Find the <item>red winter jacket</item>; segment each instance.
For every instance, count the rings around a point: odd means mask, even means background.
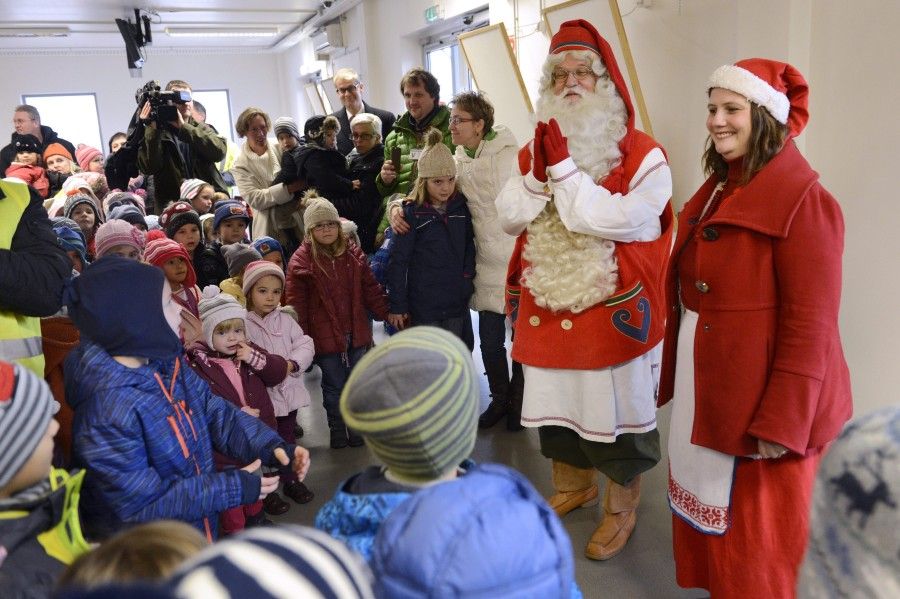
[[[345,331],[349,329],[352,333],[352,344],[354,348],[368,346],[372,340],[367,311],[373,313],[377,321],[386,319],[388,312],[387,297],[372,273],[365,255],[355,244],[349,245],[345,253],[335,260],[348,260],[352,276],[351,323],[341,323],[332,299],[341,287],[333,276],[329,277],[313,260],[310,243],[307,239],[290,258],[287,270],[286,291],[287,303],[296,310],[299,323],[304,332],[314,339],[316,355],[340,353],[348,349]],[[329,258],[323,256],[321,260],[330,273]]]
[[[680,314],[677,288],[679,256],[690,238],[695,237],[699,317],[694,345],[696,411],[691,439],[694,444],[737,456],[757,453],[757,438],[778,443],[800,455],[833,441],[852,412],[849,372],[842,351],[838,328],[844,225],[840,206],[818,182],[818,176],[790,141],[746,186],[735,191],[708,220],[698,225],[699,217],[717,182],[710,178],[679,214],[678,232],[666,276],[668,313],[659,395],[660,406],[672,398]]]

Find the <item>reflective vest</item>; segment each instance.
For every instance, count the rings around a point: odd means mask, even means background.
[[[40,378],[44,377],[44,359],[42,348],[40,318],[22,315],[8,310],[0,309],[0,359],[18,363],[28,368]],[[0,179],[0,249],[9,250],[22,216],[31,200],[27,184]]]

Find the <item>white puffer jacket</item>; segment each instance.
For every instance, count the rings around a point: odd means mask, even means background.
[[[473,222],[476,248],[476,276],[474,281],[475,291],[470,302],[470,308],[480,311],[504,312],[505,296],[505,283],[508,263],[515,244],[516,238],[505,233],[500,227],[495,201],[516,165],[518,145],[511,131],[503,125],[494,125],[496,136],[488,141],[482,141],[475,153],[475,158],[470,158],[462,145],[456,147],[457,177],[459,188],[466,197]]]

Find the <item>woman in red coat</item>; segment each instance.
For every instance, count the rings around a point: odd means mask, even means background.
[[[669,501],[672,511],[677,580],[682,587],[705,587],[713,597],[793,597],[807,536],[809,502],[814,476],[823,448],[838,435],[852,408],[848,370],[842,352],[838,328],[844,224],[839,205],[823,186],[792,140],[807,123],[808,86],[800,73],[789,64],[752,58],[717,69],[710,78],[707,126],[710,137],[703,164],[710,177],[681,211],[677,236],[667,274],[668,314],[660,388],[660,405],[674,398],[669,446],[670,462]]]

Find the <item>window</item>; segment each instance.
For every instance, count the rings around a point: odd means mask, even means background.
[[[455,94],[473,89],[475,87],[465,60],[455,36],[438,41],[438,42],[424,47],[426,61],[425,68],[437,78],[441,88],[440,101],[445,104],[449,102]]]
[[[201,102],[207,113],[206,122],[215,128],[219,134],[234,142],[234,133],[230,105],[229,95],[227,90],[192,90],[192,100]]]
[[[86,144],[102,151],[104,155],[108,152],[108,148],[101,137],[96,97],[94,93],[81,93],[62,95],[22,95],[22,103],[36,107],[41,117],[41,124],[51,127],[61,138],[69,141],[76,146],[80,143]]]

